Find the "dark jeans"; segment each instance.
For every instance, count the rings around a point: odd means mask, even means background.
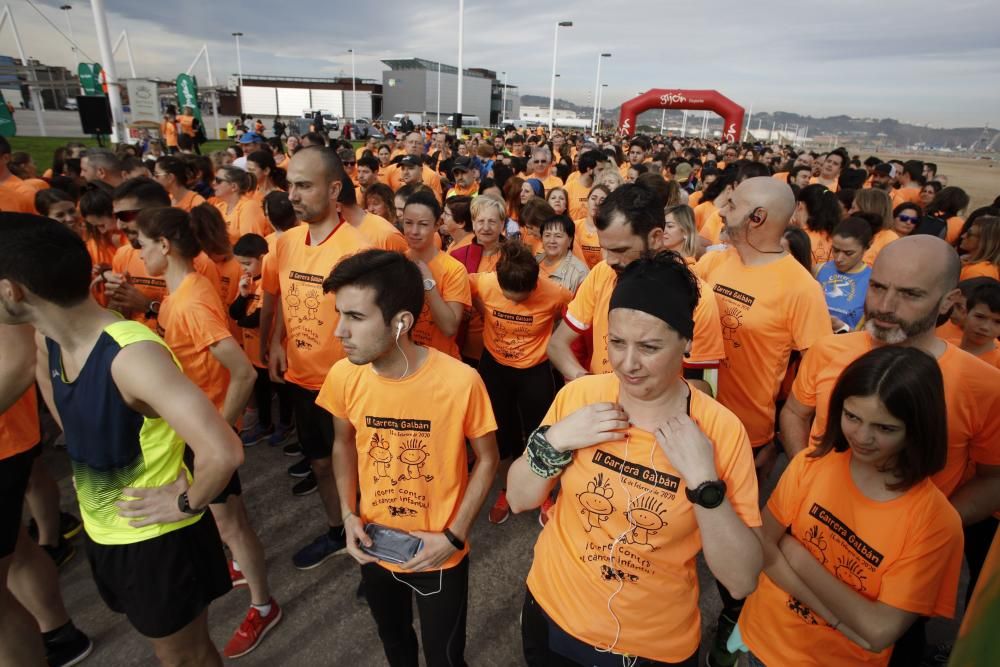
[[[465,667],[464,654],[466,635],[469,560],[467,556],[456,566],[447,570],[415,573],[394,573],[375,563],[362,565],[361,571],[365,594],[381,640],[388,664],[392,667],[418,667],[418,644],[413,625],[412,600],[415,595],[420,620],[422,648],[427,667]],[[440,587],[440,592],[428,595],[416,595],[410,585],[423,593],[431,593]]]
[[[539,426],[555,396],[557,389],[550,364],[547,360],[533,367],[522,369],[506,366],[500,363],[484,350],[478,368],[489,395],[498,428],[497,439],[499,454],[502,460],[518,457],[523,452],[527,436]]]
[[[530,667],[620,667],[623,663],[623,656],[613,653],[599,651],[594,647],[571,636],[551,620],[532,595],[530,590],[526,590],[521,619],[522,646],[526,664]],[[640,657],[627,659],[629,664],[635,667],[698,667],[698,650],[694,654],[680,663],[668,663]]]
[[[270,380],[268,369],[256,367],[257,376],[254,387],[254,394],[257,404],[260,427],[267,428],[273,426],[272,407],[272,393],[277,395],[279,404],[279,423],[286,426],[291,425],[293,414],[291,398],[288,393],[288,384],[275,383]]]

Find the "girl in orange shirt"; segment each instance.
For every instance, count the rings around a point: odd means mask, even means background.
[[[876,259],[882,248],[900,237],[893,229],[892,202],[888,194],[881,190],[874,188],[865,188],[856,191],[848,215],[852,216],[858,213],[864,213],[881,222],[873,230],[873,236],[871,245],[865,253],[863,260],[869,267],[873,266]]]
[[[893,645],[919,616],[953,616],[963,556],[962,522],[956,510],[929,477],[944,467],[947,453],[944,388],[940,368],[933,358],[914,348],[884,346],[861,356],[843,371],[830,398],[831,421],[818,447],[793,458],[762,514],[765,569],[755,592],[750,595],[729,641],[729,650],[751,650],[750,665],[887,665]],[[898,664],[919,664],[917,655]]]
[[[166,189],[171,198],[171,205],[189,213],[193,207],[205,203],[205,199],[200,195],[188,189],[187,185],[191,180],[193,175],[190,165],[180,158],[171,156],[164,156],[157,160],[153,173],[154,179]]]
[[[214,192],[217,200],[214,204],[221,212],[226,223],[231,243],[235,243],[244,234],[251,233],[266,236],[269,232],[261,203],[252,199],[248,194],[256,188],[255,178],[250,174],[237,167],[228,166],[219,168],[216,172],[214,182]]]
[[[603,260],[603,251],[600,245],[595,222],[599,208],[610,193],[610,187],[599,183],[591,188],[587,201],[587,217],[575,221],[576,229],[574,236],[573,252],[576,257],[582,260],[589,270]]]
[[[440,231],[450,240],[446,248],[449,253],[453,250],[460,248],[473,242],[475,235],[473,231],[471,212],[471,197],[458,195],[446,200],[442,211]]]
[[[255,177],[257,185],[256,190],[252,193],[251,198],[258,202],[262,202],[264,197],[269,193],[276,190],[287,190],[287,174],[285,169],[278,167],[272,152],[266,149],[262,149],[249,154],[247,158],[247,171]]]
[[[795,210],[792,217],[792,223],[804,229],[810,238],[813,263],[814,268],[830,260],[832,255],[832,244],[831,237],[833,230],[842,218],[843,210],[834,192],[820,184],[814,184],[802,189],[799,193]]]
[[[556,392],[555,375],[547,356],[546,348],[553,329],[572,297],[570,292],[553,281],[539,278],[539,268],[532,251],[522,243],[513,240],[502,247],[495,273],[480,273],[470,277],[473,305],[484,321],[483,343],[484,347],[478,367],[489,395],[498,426],[497,439],[501,461],[499,475],[504,478],[512,460],[523,453],[526,435],[538,427]],[[489,520],[496,524],[503,523],[511,513],[503,488],[489,513]]]
[[[148,274],[165,278],[169,294],[160,307],[158,323],[165,341],[177,358],[187,376],[207,394],[228,423],[235,425],[248,401],[256,379],[256,372],[230,331],[226,315],[216,287],[193,269],[194,258],[202,251],[202,239],[211,238],[212,219],[206,207],[196,207],[190,214],[173,207],[143,210],[137,220],[142,259]],[[237,471],[221,495],[210,506],[221,536],[233,555],[230,572],[234,582],[247,584],[251,594],[251,609],[223,651],[230,658],[246,654],[256,647],[267,628],[281,620],[281,609],[271,596],[267,579],[263,548],[249,521]]]
[[[961,217],[970,202],[969,195],[959,187],[948,186],[941,189],[929,203],[925,209],[932,215],[947,222],[946,241],[953,245],[959,241],[965,220]]]
[[[698,244],[698,233],[695,225],[693,211],[690,206],[682,204],[668,208],[665,215],[664,233],[662,239],[662,249],[677,252],[689,263],[693,263],[697,257],[699,249]]]
[[[992,216],[981,216],[969,227],[961,237],[959,249],[965,253],[962,258],[963,264],[960,280],[982,276],[1000,280],[1000,218]]]

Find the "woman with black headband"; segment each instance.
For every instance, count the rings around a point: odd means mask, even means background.
[[[613,374],[584,376],[563,388],[508,475],[507,496],[515,513],[539,507],[558,482],[562,490],[535,547],[522,616],[522,644],[528,665],[696,665],[701,632],[695,555],[701,550],[712,573],[735,597],[742,598],[754,589],[762,566],[761,546],[750,528],[761,526],[751,448],[745,429],[735,416],[705,393],[693,390],[681,375],[683,358],[694,332],[693,313],[699,297],[697,282],[678,254],[666,252],[631,263],[620,276],[610,301],[608,347]]]

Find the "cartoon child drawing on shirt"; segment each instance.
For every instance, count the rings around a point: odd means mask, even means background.
[[[375,473],[374,482],[376,483],[381,479],[391,479],[389,473],[389,464],[392,460],[392,456],[389,450],[389,446],[388,441],[376,432],[371,439],[368,455],[374,462]]]
[[[596,477],[587,484],[587,491],[577,494],[577,498],[582,507],[581,513],[587,516],[588,523],[587,532],[594,528],[598,528],[612,513],[614,508],[610,500],[614,494],[609,481],[604,479],[603,473],[599,473]]]

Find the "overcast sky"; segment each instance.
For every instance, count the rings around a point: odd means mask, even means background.
[[[909,0],[840,0],[828,2],[773,0],[702,2],[593,0],[571,0],[561,12],[537,0],[465,0],[464,66],[506,71],[522,94],[549,95],[554,23],[571,19],[575,26],[560,29],[557,96],[582,105],[591,104],[598,52],[612,52],[602,68],[605,107],[614,106],[649,88],[714,88],[754,111],[789,111],[818,116],[893,117],[902,121],[935,126],[1000,126],[1000,3],[996,0],[952,0],[932,3]],[[237,68],[233,31],[244,32],[241,44],[244,73],[310,76],[350,75],[349,47],[355,49],[357,75],[381,80],[382,59],[420,57],[456,65],[458,49],[458,0],[169,0],[106,0],[112,42],[128,28],[139,75],[172,77],[187,69],[203,42],[208,44],[216,79],[224,82]],[[74,65],[69,45],[25,0],[10,0],[28,55],[50,64]],[[93,15],[88,0],[69,0],[75,37],[84,52],[99,61]],[[68,32],[62,0],[34,0],[36,6],[63,31]],[[0,53],[17,56],[9,27],[0,35]],[[118,59],[120,76],[128,74],[123,51]],[[195,73],[205,82],[203,64]]]

